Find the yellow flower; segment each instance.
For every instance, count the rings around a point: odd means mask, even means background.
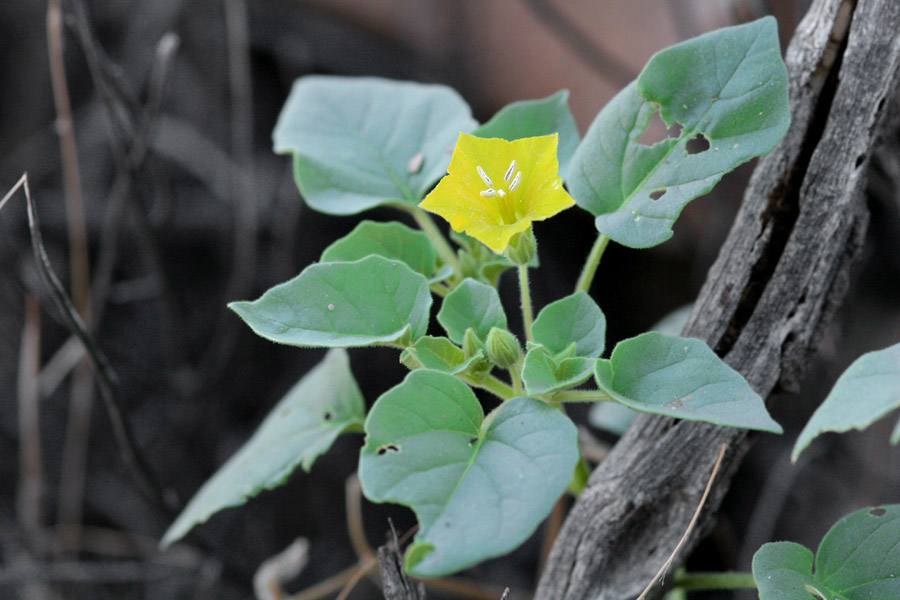
[[[528,229],[533,221],[546,219],[573,205],[574,201],[562,186],[557,156],[558,134],[527,138],[510,141],[494,138],[485,139],[461,133],[448,168],[448,173],[419,206],[446,219],[454,229],[477,239],[499,254],[503,252],[514,235]]]

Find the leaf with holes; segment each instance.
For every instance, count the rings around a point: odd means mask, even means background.
[[[412,364],[417,368],[426,368],[455,374],[464,372],[474,362],[483,358],[483,354],[480,350],[467,360],[464,351],[452,343],[449,339],[442,337],[425,336],[416,341],[413,345],[407,348],[401,353],[400,361],[405,364]]]
[[[843,518],[829,530],[823,539],[815,556],[804,546],[789,542],[766,543],[754,555],[752,566],[753,576],[758,588],[760,600],[886,600],[900,597],[900,505],[887,505],[857,511]]]
[[[581,357],[598,357],[603,353],[605,342],[606,320],[602,311],[588,294],[582,291],[556,301],[543,308],[532,326],[532,334],[536,342],[542,344],[553,354],[561,354],[572,343],[576,343],[575,354]]]
[[[609,359],[599,359],[596,364],[595,377],[599,388],[621,403],[638,411],[665,415],[688,420],[705,421],[721,425],[781,433],[782,429],[769,415],[761,397],[753,391],[741,375],[725,363],[702,341],[649,332],[618,343]]]
[[[547,98],[514,102],[504,107],[487,122],[474,131],[473,135],[485,138],[495,137],[511,141],[520,138],[548,135],[554,133],[559,133],[558,151],[559,169],[560,173],[565,173],[571,158],[579,142],[579,136],[575,120],[568,107],[569,90],[561,90]]]
[[[900,407],[900,343],[885,349],[865,354],[856,360],[838,379],[828,396],[815,412],[799,436],[792,454],[792,460],[796,459],[815,437],[826,431],[843,432],[853,429],[861,430]],[[898,423],[891,440],[895,444],[900,442],[900,423]]]
[[[358,224],[349,234],[333,243],[323,251],[320,261],[325,262],[351,262],[373,255],[401,261],[408,265],[412,270],[423,275],[432,283],[446,276],[443,270],[436,272],[438,261],[437,252],[427,235],[397,222],[381,223],[365,220]]]
[[[530,349],[526,354],[521,374],[526,391],[530,395],[536,396],[578,385],[588,380],[593,372],[595,360],[590,358],[574,357],[556,359],[543,347],[537,346]]]
[[[374,502],[393,502],[409,506],[416,514],[420,525],[414,541],[405,554],[406,571],[418,577],[438,577],[453,573],[484,560],[507,553],[527,539],[550,511],[572,478],[578,457],[576,428],[564,413],[536,400],[520,396],[507,401],[484,419],[480,404],[469,387],[451,375],[419,369],[377,400],[366,419],[366,443],[360,454],[360,479],[365,496]]]
[[[445,86],[393,81],[384,79],[317,76],[306,76],[296,81],[280,115],[273,134],[275,152],[293,154],[296,182],[306,202],[314,209],[331,214],[353,214],[388,202],[414,207],[438,179],[445,174],[452,150],[460,133],[472,131],[477,124],[472,118],[469,107],[455,91]]]
[[[756,156],[767,154],[785,134],[790,123],[786,68],[781,58],[775,18],[768,17],[748,24],[722,29],[668,48],[653,56],[636,81],[620,92],[597,116],[574,155],[566,180],[576,203],[596,216],[596,228],[614,241],[633,248],[647,248],[664,242],[671,237],[673,224],[688,201],[709,192],[724,174]],[[665,124],[681,132],[648,147],[639,141],[657,109]]]
[[[407,345],[425,335],[432,300],[427,281],[402,262],[374,255],[355,262],[320,263],[311,265],[293,279],[275,286],[254,302],[234,302],[229,305],[258,335],[279,343],[301,346],[346,347],[389,343]]]
[[[280,486],[299,465],[308,472],[318,456],[326,452],[341,433],[348,431],[361,431],[365,416],[365,408],[363,398],[350,370],[346,350],[336,349],[328,352],[323,360],[292,387],[261,424],[251,439],[204,484],[164,535],[161,544],[164,548],[186,535],[191,529],[222,509],[240,505],[263,490]]]
[[[484,341],[492,327],[507,329],[507,319],[496,288],[472,279],[466,279],[444,298],[437,319],[448,333],[448,337],[458,344],[462,344],[466,329],[472,328],[480,340]]]

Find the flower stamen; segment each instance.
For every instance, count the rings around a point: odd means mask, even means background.
[[[497,191],[496,190],[492,188],[488,188],[488,189],[481,191],[480,194],[483,197],[492,197],[497,195]]]
[[[481,178],[488,187],[488,188],[492,188],[493,186],[492,180],[490,178],[484,171],[481,166],[476,166],[476,170]]]
[[[516,167],[517,163],[515,159],[513,159],[510,164],[504,176],[504,180],[509,183],[511,178],[512,177]]]
[[[514,180],[509,184],[509,191],[512,192],[516,190],[521,182],[522,178],[522,173],[520,171],[516,173]],[[513,160],[513,165],[515,162]]]

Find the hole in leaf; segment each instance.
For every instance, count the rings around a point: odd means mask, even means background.
[[[648,124],[637,141],[641,144],[647,146],[651,146],[667,139],[667,127],[660,115],[658,110],[656,110],[650,120]]]
[[[396,453],[401,452],[402,448],[399,444],[388,443],[390,444],[385,444],[379,447],[376,452],[379,456],[383,455],[389,452]]]
[[[667,137],[670,139],[675,139],[680,137],[682,133],[683,129],[682,125],[676,122],[667,128]]]
[[[864,162],[866,158],[866,154],[862,154],[857,157],[855,164],[855,168],[859,168]]]
[[[874,508],[869,511],[869,514],[873,516],[878,517],[884,516],[887,512],[888,511],[884,508],[878,507],[879,508]]]
[[[686,142],[686,150],[689,155],[695,155],[709,150],[710,146],[710,141],[701,133],[698,134]]]
[[[660,190],[656,190],[650,193],[649,195],[652,200],[658,200],[666,194],[667,190],[668,189],[662,189]]]
[[[326,411],[323,415],[323,419],[326,421],[330,421],[331,420],[333,416],[331,412],[330,411]]]

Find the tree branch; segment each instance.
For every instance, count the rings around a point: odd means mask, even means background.
[[[792,125],[784,141],[757,166],[732,230],[702,290],[683,334],[704,339],[765,398],[777,387],[795,389],[824,327],[828,324],[847,290],[849,270],[861,249],[869,215],[861,199],[867,163],[878,136],[888,98],[896,93],[900,66],[900,5],[893,0],[815,0],[786,52],[792,98]],[[722,476],[714,487],[689,548],[707,531],[746,447],[746,431],[645,415],[639,417],[594,474],[570,513],[538,586],[537,600],[628,599],[636,597],[676,545],[701,494],[715,446],[727,443]]]

